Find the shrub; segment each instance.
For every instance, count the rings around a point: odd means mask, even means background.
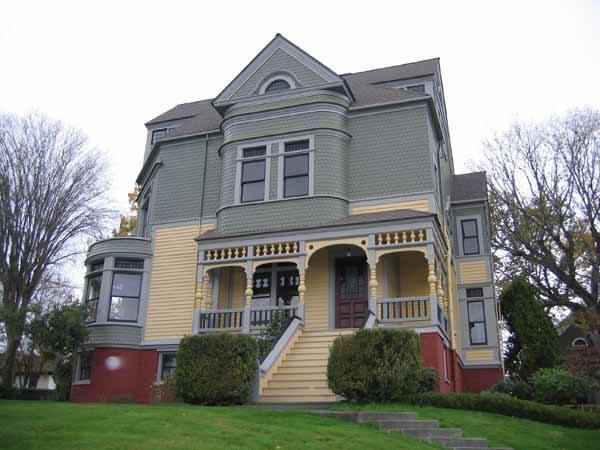
[[[561,368],[550,368],[548,369],[541,369],[532,376],[531,380],[534,390],[534,396],[535,400],[543,403],[560,405],[580,403],[585,403],[593,391],[595,383],[589,378]]]
[[[286,330],[293,319],[293,317],[289,317],[289,315],[282,312],[273,314],[270,324],[264,329],[263,329],[257,339],[258,355],[261,364],[274,347]]]
[[[507,396],[490,393],[475,394],[459,393],[429,393],[409,396],[400,399],[402,402],[420,406],[430,406],[466,410],[480,411],[516,417],[570,427],[600,429],[600,414],[574,410],[565,407],[546,405],[534,402],[512,398]]]
[[[498,383],[489,390],[494,393],[503,394],[509,395],[509,396],[524,400],[533,400],[533,388],[527,383],[521,380],[505,380]]]
[[[426,368],[421,370],[418,383],[417,389],[417,393],[425,393],[434,391],[438,385],[439,378],[436,370],[432,368]]]
[[[182,339],[177,355],[177,366],[175,376],[175,383],[177,394],[183,401],[190,403],[208,405],[241,404],[249,400],[252,390],[252,385],[258,368],[256,343],[253,337],[246,335],[222,334],[187,336]]]
[[[417,393],[422,364],[418,335],[411,331],[376,329],[363,329],[351,336],[341,336],[334,341],[330,353],[327,370],[328,385],[333,392],[349,400],[364,401],[393,401],[404,395]]]

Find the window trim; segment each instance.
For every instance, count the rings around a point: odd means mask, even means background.
[[[157,382],[158,384],[162,384],[166,382],[166,378],[162,377],[163,373],[164,363],[164,356],[172,354],[176,357],[177,351],[175,350],[171,351],[165,350],[167,351],[161,351],[159,354],[159,360],[157,376]]]
[[[75,380],[74,384],[89,384],[91,383],[93,367],[93,350],[86,350],[78,353],[77,360],[76,369]],[[90,354],[90,361],[89,378],[81,379],[81,366],[82,358],[84,354]]]
[[[143,283],[143,271],[136,269],[130,269],[129,271],[121,269],[119,270],[112,270],[110,293],[108,301],[107,322],[128,323],[139,323],[139,318],[140,308],[142,287]],[[124,298],[137,298],[138,301],[135,320],[111,319],[111,311],[113,296],[113,291],[115,276],[119,274],[136,275],[140,276],[140,280],[138,292],[138,297],[126,296],[118,296]]]
[[[314,157],[314,152],[315,148],[314,143],[314,135],[307,135],[303,136],[295,136],[278,141],[279,150],[278,157],[278,177],[277,200],[300,199],[314,196],[314,172],[315,168]],[[308,165],[308,194],[301,196],[295,196],[285,197],[285,160],[286,156],[294,156],[301,155],[304,154],[308,154],[309,158]],[[291,142],[302,141],[307,139],[309,144],[307,149],[286,153],[285,150],[285,144]]]
[[[236,167],[236,175],[234,197],[234,204],[239,205],[258,204],[263,203],[269,200],[270,184],[270,163],[272,155],[271,146],[273,142],[266,142],[256,142],[238,146],[237,150]],[[242,200],[242,175],[244,162],[255,161],[259,160],[265,160],[264,191],[263,200],[248,201],[244,202]],[[244,157],[244,150],[259,147],[265,147],[266,150],[264,155],[249,157]]]
[[[104,268],[99,270],[96,270],[87,274],[85,280],[86,284],[85,289],[84,310],[86,314],[86,319],[84,322],[85,325],[97,322],[98,318],[98,307],[100,302],[102,287],[104,273],[103,272]],[[88,294],[90,287],[90,279],[94,278],[99,278],[100,282],[100,286],[97,297],[88,300]],[[93,320],[87,320],[87,305],[92,301],[96,301],[96,312],[95,316]]]
[[[306,139],[299,139],[301,140],[287,141],[283,144],[283,193],[283,198],[288,198],[305,197],[309,195],[310,191],[310,154],[308,149],[310,148],[310,140]],[[307,165],[306,172],[301,174],[286,176],[285,171],[288,159],[293,158],[297,158],[300,157],[307,157]],[[300,178],[306,177],[306,194],[296,195],[287,195],[286,190],[286,183],[287,179]],[[307,148],[305,149],[286,152],[286,144],[296,142],[307,142],[308,144]]]
[[[573,348],[580,348],[589,347],[589,345],[586,339],[582,337],[577,337],[573,339],[570,346]],[[583,341],[583,345],[578,345],[575,343],[579,341]]]
[[[269,95],[273,95],[288,91],[299,87],[298,83],[289,75],[285,74],[277,74],[268,77],[262,80],[259,85],[258,93],[261,95],[265,94]],[[271,93],[266,93],[267,87],[277,80],[282,80],[288,83],[290,88],[283,91],[279,91]]]
[[[465,216],[463,217],[459,217],[460,245],[460,251],[462,256],[477,256],[482,255],[482,242],[481,235],[482,237],[481,222],[481,216]],[[477,237],[477,241],[478,251],[475,253],[466,253],[464,245],[465,238],[470,239],[475,238],[473,237]],[[469,236],[465,237],[464,233],[463,222],[475,221],[475,224],[477,232],[477,236]]]
[[[467,322],[468,328],[469,342],[471,346],[483,346],[488,345],[487,323],[485,307],[485,302],[482,298],[477,300],[470,300],[466,302],[467,314]],[[484,327],[484,342],[473,343],[471,331],[472,327],[471,326],[472,323],[483,323]],[[481,303],[482,307],[483,317],[483,321],[471,321],[470,315],[470,311],[469,306],[472,303]]]

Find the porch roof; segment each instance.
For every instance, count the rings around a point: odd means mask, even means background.
[[[196,241],[204,241],[262,235],[283,232],[288,232],[314,230],[365,224],[395,221],[401,221],[426,218],[436,218],[435,213],[406,209],[400,210],[350,215],[345,218],[332,222],[321,224],[311,227],[299,227],[277,228],[239,233],[224,233],[213,230],[207,232],[197,237]]]

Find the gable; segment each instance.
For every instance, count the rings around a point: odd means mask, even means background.
[[[273,40],[257,55],[215,99],[213,105],[219,105],[226,104],[236,100],[257,95],[262,87],[272,79],[280,76],[291,81],[292,88],[302,88],[314,86],[334,84],[343,84],[342,78],[334,72],[279,34],[277,34]]]

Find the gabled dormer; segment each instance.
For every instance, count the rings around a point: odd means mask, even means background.
[[[278,33],[258,54],[225,88],[213,101],[214,106],[221,114],[230,106],[236,103],[250,101],[260,98],[275,98],[284,93],[300,93],[316,89],[332,90],[340,92],[352,98],[351,94],[343,78]]]

